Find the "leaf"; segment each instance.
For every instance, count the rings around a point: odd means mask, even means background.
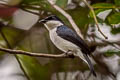
[[[61,8],[65,8],[68,2],[68,0],[57,0],[56,3],[56,5],[60,6]]]
[[[98,4],[93,4],[92,6],[94,9],[95,15],[98,15],[100,13],[110,9],[114,8],[114,5],[109,3],[96,3]],[[90,11],[89,15],[91,15],[89,16],[93,18],[93,15],[91,11]]]
[[[19,57],[21,64],[22,62],[22,65],[25,70],[25,71],[30,78],[30,80],[49,80],[52,73],[50,72],[53,72],[49,70],[51,70],[50,67],[51,66],[47,66],[45,65],[47,61],[49,62],[49,61],[45,59],[46,58],[41,58],[37,59],[34,57],[32,56],[31,58],[30,56],[18,55],[18,59]],[[50,46],[45,43],[48,43],[44,41],[46,41],[45,39],[45,35],[40,33],[36,34],[36,32],[39,32],[37,31],[44,33],[44,31],[45,30],[41,29],[41,27],[34,27],[34,29],[31,29],[27,35],[17,47],[17,49],[18,49],[31,52],[41,52],[46,53],[48,52],[46,47],[47,46],[45,45]],[[43,66],[42,64],[41,66],[42,63],[45,63]],[[41,63],[40,65],[40,62],[43,62]],[[39,59],[39,62],[38,61]]]
[[[115,4],[118,6],[120,6],[120,0],[114,0]]]
[[[24,31],[14,28],[10,27],[4,27],[3,26],[2,31],[4,34],[9,43],[12,47],[15,47],[19,42],[19,41],[23,40],[24,35]]]
[[[105,52],[105,55],[108,56],[113,56],[115,54],[120,55],[120,51],[109,50]]]
[[[114,34],[120,33],[120,28],[112,28],[111,33]]]
[[[92,7],[95,8],[105,8],[103,9],[107,8],[105,9],[110,9],[115,7],[113,4],[109,3],[95,3],[97,4],[93,4]]]
[[[96,9],[95,11],[94,9],[95,15],[97,15],[101,12],[103,12],[109,9]],[[92,18],[93,18],[93,14],[90,10],[89,16]]]
[[[6,37],[6,39],[11,46],[12,47],[16,47],[16,46],[19,42],[20,41],[24,38],[23,37],[24,32],[21,30],[16,29],[11,27],[6,27],[3,25],[1,26],[0,27],[2,28],[0,28],[2,32],[1,34],[0,32],[0,46],[3,47],[7,47],[8,46],[5,40]],[[0,56],[5,54],[7,52],[1,52],[0,50]],[[4,37],[4,38],[3,39],[3,37]]]
[[[116,12],[118,13],[115,13],[112,15],[108,17],[108,22],[111,24],[116,24],[120,23],[120,12]]]
[[[40,65],[38,61],[33,57],[21,55],[18,55],[19,58],[21,62],[23,67],[25,70],[25,71],[30,78],[30,80],[47,80],[50,78],[48,77],[49,75],[48,76],[49,71],[48,69],[50,69],[46,66],[44,66]]]

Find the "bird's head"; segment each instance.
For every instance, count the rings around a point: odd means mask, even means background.
[[[48,30],[54,29],[54,28],[59,26],[64,25],[64,24],[61,19],[60,19],[56,16],[54,15],[50,15],[52,16],[49,16],[39,21],[41,22],[45,25]]]

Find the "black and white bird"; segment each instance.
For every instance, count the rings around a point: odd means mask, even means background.
[[[52,16],[47,17],[44,19],[40,20],[40,22],[42,22],[48,30],[49,31],[49,35],[51,40],[55,46],[59,49],[64,52],[66,52],[70,51],[78,56],[84,61],[87,63],[90,69],[94,76],[96,76],[96,74],[94,70],[94,68],[89,58],[90,52],[91,54],[90,50],[88,46],[80,36],[78,36],[78,34],[74,31],[65,25],[63,21],[56,16],[54,15],[50,15]]]

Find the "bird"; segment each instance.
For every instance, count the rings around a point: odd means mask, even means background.
[[[44,17],[46,18],[40,20],[39,22],[41,23],[42,22],[47,29],[49,33],[50,39],[55,46],[60,50],[66,53],[70,51],[71,52],[78,56],[80,58],[85,62],[87,63],[89,68],[90,68],[91,73],[95,76],[96,76],[96,73],[94,69],[93,64],[92,64],[90,59],[89,59],[91,52],[86,42],[73,30],[66,25],[60,18],[55,15],[51,15],[47,17]]]

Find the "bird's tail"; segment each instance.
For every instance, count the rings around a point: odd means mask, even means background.
[[[93,65],[90,60],[88,56],[89,55],[84,54],[83,55],[82,59],[87,63],[90,69],[91,72],[95,77],[96,75]],[[81,58],[80,52],[79,54],[78,52],[78,56]],[[84,58],[83,59],[83,57],[84,57]]]

